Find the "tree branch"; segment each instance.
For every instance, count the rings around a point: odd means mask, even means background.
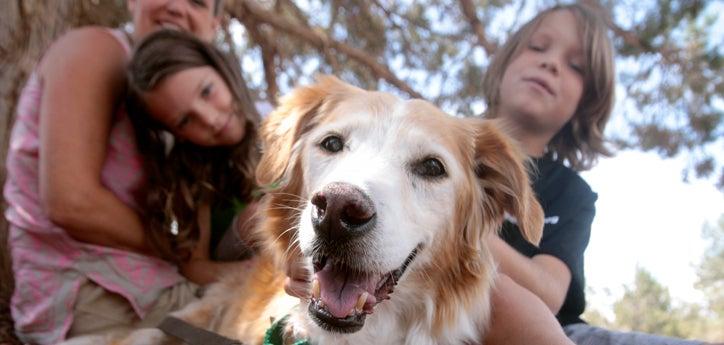
[[[276,6],[280,9],[284,7],[288,8],[292,15],[299,20],[302,25],[309,27],[305,14],[293,1],[289,0],[278,0]]]
[[[266,98],[272,105],[276,105],[278,93],[277,75],[274,62],[279,50],[274,40],[269,38],[267,33],[259,28],[258,23],[254,17],[245,12],[235,12],[229,11],[230,15],[235,17],[243,24],[250,36],[250,40],[260,47],[265,80],[266,84]]]
[[[241,62],[235,48],[235,44],[233,38],[229,29],[231,22],[230,18],[228,16],[224,16],[222,23],[222,28],[223,38],[224,44],[226,44],[229,50],[229,54],[237,65],[241,67]]]
[[[596,0],[582,0],[581,2],[590,7],[601,14],[604,21],[614,34],[622,39],[626,45],[633,47],[641,52],[657,53],[660,54],[664,61],[671,63],[677,63],[678,60],[675,56],[675,50],[667,48],[663,46],[658,48],[645,43],[635,32],[625,29],[614,22],[612,12],[603,6]]]
[[[486,36],[484,27],[478,18],[476,14],[475,7],[471,0],[459,0],[462,12],[470,24],[477,39],[477,43],[484,48],[486,52],[489,56],[493,54],[497,49],[497,45],[494,43],[489,41]]]
[[[243,7],[244,13],[254,16],[258,23],[262,23],[267,24],[280,31],[297,38],[315,47],[323,52],[326,47],[329,47],[357,62],[368,67],[373,74],[377,77],[385,80],[394,86],[415,98],[422,98],[422,95],[396,76],[388,67],[380,63],[373,57],[362,50],[350,46],[341,42],[329,39],[325,33],[320,30],[316,30],[293,24],[281,18],[277,15],[260,7],[254,0],[240,0],[239,3]]]

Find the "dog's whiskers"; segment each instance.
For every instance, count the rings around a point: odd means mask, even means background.
[[[296,230],[296,226],[292,226],[292,227],[286,229],[280,233],[277,237],[272,240],[272,243],[275,245],[280,241],[282,237],[286,235],[288,232]],[[291,237],[296,238],[296,233],[294,233],[294,236]]]
[[[289,257],[289,254],[292,249],[296,247],[298,248],[299,246],[299,241],[297,237],[295,235],[290,244],[286,249],[283,255],[285,256],[283,257]]]
[[[294,206],[280,203],[281,204],[273,204],[268,206],[268,209],[277,210],[289,210],[302,211],[304,207],[304,204],[299,204],[298,206]]]
[[[291,193],[281,192],[270,192],[272,193],[268,193],[273,196],[284,197],[292,197],[290,198],[294,201],[304,202],[303,203],[307,201],[307,199],[299,195]]]
[[[296,208],[298,207],[286,206],[277,206],[275,207],[270,207],[267,209],[272,210],[289,210],[294,211],[300,213],[304,210],[303,209],[302,207]]]

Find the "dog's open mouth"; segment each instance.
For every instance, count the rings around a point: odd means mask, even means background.
[[[309,305],[309,313],[312,318],[319,326],[328,331],[343,333],[352,333],[360,330],[363,326],[367,314],[371,314],[376,305],[389,297],[400,278],[417,254],[420,247],[418,246],[408,256],[400,267],[384,274],[380,273],[361,272],[334,261],[326,256],[314,257],[314,278],[312,290],[312,299]]]

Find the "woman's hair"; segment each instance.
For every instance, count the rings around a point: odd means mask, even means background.
[[[548,143],[546,155],[552,159],[563,163],[567,162],[572,169],[579,171],[590,169],[596,162],[599,155],[610,156],[611,152],[606,148],[603,133],[613,107],[614,97],[614,68],[612,43],[607,35],[607,27],[592,9],[580,4],[573,4],[552,7],[540,13],[514,33],[493,57],[483,81],[483,94],[488,106],[487,115],[491,117],[497,116],[500,94],[499,89],[505,72],[511,61],[517,57],[529,42],[531,37],[546,16],[555,11],[568,10],[574,15],[581,33],[585,64],[583,76],[584,90],[574,115]]]
[[[149,221],[149,238],[156,249],[167,259],[178,261],[187,259],[200,234],[198,226],[198,211],[200,205],[229,202],[235,199],[242,202],[250,201],[254,185],[254,171],[259,158],[257,143],[259,117],[238,66],[223,53],[213,46],[189,34],[171,30],[161,30],[151,34],[138,45],[128,68],[128,89],[127,108],[135,130],[138,149],[142,156],[148,179],[148,187],[144,207],[145,215]],[[231,91],[237,115],[243,117],[245,135],[239,144],[231,146],[203,147],[187,141],[175,140],[166,127],[147,112],[144,106],[142,95],[156,87],[164,78],[186,69],[208,65],[217,71]]]

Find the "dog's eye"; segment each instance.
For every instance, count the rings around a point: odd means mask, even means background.
[[[444,166],[440,160],[433,158],[427,158],[420,161],[413,165],[413,172],[418,175],[425,177],[431,178],[442,177],[446,175],[446,172]]]
[[[338,152],[342,150],[344,146],[344,142],[342,140],[339,136],[332,135],[325,138],[320,144],[321,147],[325,150],[329,152],[334,153]]]

